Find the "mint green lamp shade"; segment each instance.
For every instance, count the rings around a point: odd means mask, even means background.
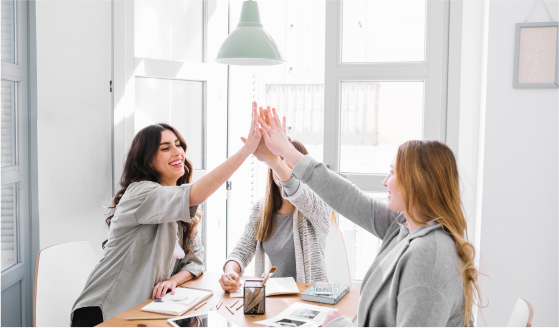
[[[250,66],[275,65],[284,63],[283,57],[271,36],[264,30],[260,20],[258,5],[256,1],[244,1],[242,7],[240,20],[236,29],[232,32],[223,43],[214,62],[224,64]]]

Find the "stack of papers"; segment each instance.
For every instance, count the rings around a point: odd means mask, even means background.
[[[302,303],[293,303],[293,304],[276,316],[272,318],[256,322],[255,323],[267,326],[280,327],[316,327],[322,324],[327,314],[332,310],[337,311],[338,309],[313,305]]]

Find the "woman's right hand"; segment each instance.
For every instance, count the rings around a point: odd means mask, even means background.
[[[236,292],[240,288],[242,284],[240,282],[240,276],[234,271],[229,271],[224,273],[223,273],[219,280],[220,283],[223,290],[227,291],[231,293]]]

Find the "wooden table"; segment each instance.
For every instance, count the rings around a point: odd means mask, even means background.
[[[342,316],[347,316],[353,320],[356,317],[359,297],[359,290],[355,289],[351,289],[337,304],[333,305],[303,301],[301,299],[301,295],[268,296],[266,300],[266,315],[244,315],[242,307],[232,315],[223,305],[217,312],[229,322],[238,326],[245,327],[265,327],[253,322],[271,318],[275,316],[292,304],[296,302],[306,303],[326,307],[337,308]],[[214,291],[213,297],[208,300],[207,304],[196,310],[191,310],[183,315],[204,314],[208,312],[211,306],[212,300],[216,303],[222,298],[224,299],[224,305],[229,305],[239,300],[235,308],[243,302],[243,298],[229,298],[230,294],[223,291],[218,281],[221,275],[220,273],[216,273],[206,272],[196,279],[186,282],[183,286],[210,289]],[[98,325],[100,327],[172,327],[166,320],[140,320],[128,321],[124,318],[133,317],[151,317],[161,315],[165,315],[154,313],[141,311],[142,308],[153,300],[150,299]],[[313,284],[297,283],[300,291],[303,292]],[[241,277],[245,279],[248,277]]]

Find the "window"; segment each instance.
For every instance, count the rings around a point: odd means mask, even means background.
[[[446,132],[444,128],[446,108],[444,108],[443,78],[445,74],[444,40],[446,1],[356,0],[327,1],[326,8],[326,58],[324,111],[325,133],[324,146],[324,162],[335,171],[342,173],[359,188],[375,197],[384,197],[385,188],[382,184],[399,144],[411,139],[435,139],[444,141]],[[380,241],[342,217],[339,224],[344,234],[353,278],[358,286],[377,252],[364,252],[363,249],[376,249]]]
[[[199,0],[181,1],[136,0],[114,2],[114,93],[114,171],[115,187],[120,179],[125,159],[133,137],[141,129],[154,123],[168,123],[175,127],[187,141],[186,157],[194,164],[193,181],[197,180],[225,160],[227,153],[227,66],[213,63],[213,58],[207,54],[216,54],[222,42],[227,35],[228,2]],[[207,270],[220,271],[225,257],[225,236],[226,194],[224,190],[220,190],[210,197],[200,208],[203,212],[203,219],[199,228],[202,235],[202,242],[206,248],[204,261]]]
[[[1,269],[2,291],[2,326],[32,326],[32,320],[32,285],[32,265],[36,262],[31,251],[32,244],[30,222],[30,190],[29,186],[30,170],[37,171],[30,164],[29,149],[30,129],[28,91],[28,17],[27,12],[30,1],[1,0],[2,25],[1,76]]]

